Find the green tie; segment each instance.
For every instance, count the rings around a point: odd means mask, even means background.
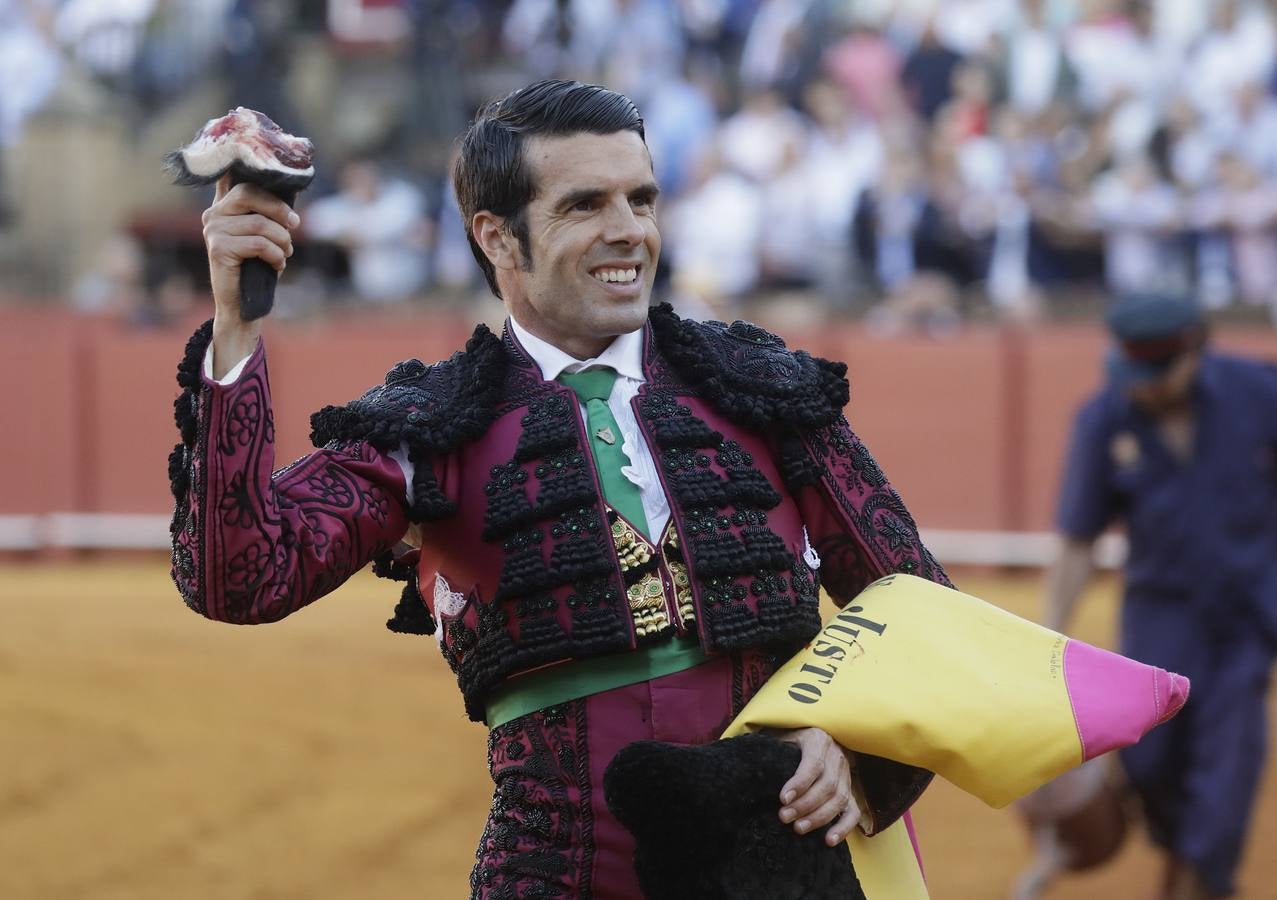
[[[607,403],[618,373],[610,367],[598,367],[575,374],[560,373],[558,380],[573,390],[586,408],[587,426],[592,454],[605,499],[617,512],[650,538],[639,488],[622,474],[622,467],[630,463],[622,450],[622,435],[618,424]]]

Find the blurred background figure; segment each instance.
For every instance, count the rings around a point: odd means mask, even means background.
[[[10,214],[9,157],[21,137],[24,122],[43,105],[57,85],[62,65],[52,38],[52,3],[23,2],[0,6],[0,227],[4,226]]]
[[[1184,255],[1177,241],[1181,219],[1180,198],[1171,185],[1165,182],[1147,157],[1134,155],[1095,181],[1090,198],[1093,225],[1104,234],[1106,280],[1111,291],[1118,294],[1161,286],[1171,289],[1182,288],[1186,277],[1183,268]]]
[[[1111,756],[1100,756],[1055,779],[1015,804],[1031,835],[1034,856],[1013,887],[1011,900],[1041,900],[1054,883],[1067,874],[1092,870],[1112,860],[1122,847],[1127,836],[1129,815],[1120,778]]]
[[[935,280],[956,323],[1100,314],[1106,291],[1148,288],[1147,278],[1196,294],[1210,309],[1255,322],[1270,317],[1267,198],[1277,180],[1277,111],[1273,5],[1252,0],[963,0],[464,0],[329,0],[325,3],[146,0],[102,4],[56,0],[14,0],[0,10],[1,63],[15,73],[0,83],[0,198],[11,212],[12,228],[0,245],[0,270],[19,295],[59,296],[123,227],[140,238],[148,271],[180,270],[199,285],[197,202],[155,184],[153,161],[221,107],[246,103],[316,140],[322,156],[316,195],[335,189],[340,162],[373,150],[383,168],[419,192],[420,235],[400,245],[393,275],[430,304],[466,287],[447,184],[452,139],[482,100],[532,78],[563,75],[604,82],[633,96],[646,112],[650,148],[668,209],[704,190],[710,170],[727,169],[766,210],[728,291],[736,306],[768,305],[777,291],[823,316],[859,318],[878,308],[891,311],[916,272]],[[339,289],[347,271],[319,251],[293,259],[294,275],[320,296]],[[73,206],[39,201],[68,172],[95,185],[100,218],[88,222]],[[677,247],[710,238],[677,236],[663,278],[700,250]],[[67,165],[70,146],[92,154],[92,167]],[[50,250],[55,233],[77,263],[69,265]]]
[[[676,304],[686,309],[708,311],[714,316],[728,318],[742,296],[757,286],[760,275],[760,247],[763,229],[763,198],[757,184],[733,167],[715,143],[704,152],[696,166],[686,194],[666,206],[662,229],[664,246],[663,255],[671,268],[673,297]]]
[[[421,292],[427,282],[433,227],[426,217],[422,192],[407,181],[386,174],[374,159],[358,159],[345,164],[341,171],[338,192],[309,203],[304,209],[307,236],[334,244],[344,252],[349,270],[350,285],[357,300],[370,303],[392,303],[406,300]]]
[[[1068,632],[1075,605],[1093,569],[1094,540],[1117,518],[1125,523],[1129,540],[1121,623],[1121,651],[1132,658],[1187,674],[1193,686],[1184,715],[1120,754],[1126,776],[1139,796],[1150,837],[1166,854],[1159,899],[1201,900],[1232,895],[1265,758],[1266,696],[1277,640],[1277,367],[1212,352],[1207,346],[1207,329],[1197,304],[1183,295],[1147,293],[1120,298],[1107,318],[1115,343],[1107,362],[1107,383],[1078,413],[1064,473],[1058,516],[1062,550],[1048,578],[1045,625]]]

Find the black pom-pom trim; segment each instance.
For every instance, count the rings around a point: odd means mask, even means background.
[[[169,457],[168,469],[171,492],[176,500],[182,501],[190,486],[189,472],[186,470],[184,448],[193,450],[197,438],[198,424],[196,395],[202,387],[200,371],[212,334],[212,319],[201,325],[188,340],[181,360],[178,365],[176,379],[182,391],[174,401],[174,416],[181,440]]]
[[[417,575],[414,568],[409,574],[398,603],[396,605],[391,619],[386,622],[386,627],[392,632],[417,635],[433,635],[436,629],[436,624],[421,596],[419,591]]]

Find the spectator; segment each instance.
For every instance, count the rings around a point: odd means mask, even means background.
[[[650,88],[644,106],[647,143],[652,154],[655,173],[663,191],[670,196],[676,196],[686,188],[694,161],[718,129],[718,114],[715,102],[713,73],[699,59],[690,58],[684,63],[683,72],[656,83]]]
[[[1250,82],[1240,86],[1235,94],[1234,101],[1215,113],[1214,120],[1215,144],[1233,148],[1264,177],[1270,180],[1277,176],[1277,102],[1259,82]]]
[[[51,38],[53,1],[0,5],[0,152],[18,142],[24,122],[47,100],[59,82],[62,66]]]
[[[666,207],[664,226],[667,247],[672,258],[673,287],[676,297],[706,306],[717,312],[729,308],[739,296],[756,287],[759,277],[758,249],[761,236],[763,207],[757,183],[734,170],[717,145],[709,149],[702,159],[690,190],[682,198]]]
[[[439,287],[450,290],[465,290],[478,284],[473,254],[468,240],[452,180],[445,179],[439,213],[434,250],[434,264],[435,282]],[[455,149],[449,165],[449,172],[455,163],[456,154]]]
[[[228,14],[225,32],[225,63],[229,81],[229,91],[235,105],[243,105],[264,112],[288,132],[298,134],[305,133],[300,115],[295,109],[285,89],[292,54],[287,50],[295,13],[294,0],[263,3],[252,0],[233,0]]]
[[[147,23],[156,6],[156,0],[69,0],[59,7],[54,26],[58,42],[69,48],[76,61],[95,76],[121,87],[126,86],[128,75],[141,45]]]
[[[1178,195],[1172,186],[1161,179],[1151,161],[1145,157],[1134,157],[1097,179],[1090,197],[1092,223],[1104,233],[1106,277],[1111,290],[1118,294],[1149,289],[1149,285],[1160,285],[1167,289],[1182,288],[1186,279],[1177,250],[1176,228],[1181,224],[1181,213]]]
[[[856,112],[873,120],[878,120],[897,113],[905,107],[900,85],[902,63],[899,53],[878,28],[864,21],[858,21],[844,37],[833,44],[825,54],[824,63],[827,76],[840,86]]]
[[[1075,75],[1064,53],[1060,39],[1047,20],[1047,0],[1021,0],[1021,14],[1016,26],[1011,29],[1003,59],[1002,78],[1007,87],[1009,104],[1018,111],[1030,115],[1040,114],[1057,98],[1067,95]]]
[[[428,252],[433,234],[424,214],[424,199],[420,190],[406,181],[386,175],[371,160],[356,160],[345,165],[341,172],[339,193],[311,202],[303,214],[306,232],[309,237],[336,243],[347,253],[352,287],[360,299],[376,303],[402,301],[419,292],[426,285]]]
[[[600,82],[629,95],[642,106],[656,87],[678,77],[682,67],[686,46],[671,0],[614,0],[615,12],[606,35],[598,50]]]
[[[762,0],[748,33],[742,53],[740,76],[742,85],[747,91],[758,92],[782,84],[802,39],[800,27],[814,0]]]
[[[760,185],[770,179],[780,167],[787,147],[802,138],[804,124],[799,114],[788,105],[778,91],[771,89],[759,89],[747,94],[741,110],[724,121],[719,131],[719,144],[724,164]]]
[[[964,57],[988,53],[992,41],[1002,25],[1010,19],[1015,9],[1015,0],[946,0],[936,5],[936,29],[942,43]]]
[[[1138,41],[1133,23],[1122,11],[1122,5],[1115,0],[1093,0],[1084,6],[1078,21],[1069,29],[1065,43],[1069,63],[1078,76],[1078,99],[1082,110],[1094,114],[1108,108],[1131,91],[1132,74],[1128,54],[1135,52]]]
[[[1277,186],[1262,177],[1260,172],[1242,153],[1225,153],[1218,159],[1216,184],[1203,190],[1195,197],[1192,209],[1194,226],[1219,242],[1222,250],[1218,257],[1224,285],[1213,297],[1217,305],[1235,297],[1248,304],[1266,307],[1277,323]]]
[[[907,59],[902,70],[902,83],[904,91],[914,110],[930,123],[951,98],[954,72],[962,61],[962,56],[941,41],[934,16],[928,19],[923,29],[919,43]]]
[[[1237,91],[1248,83],[1266,83],[1274,68],[1274,38],[1272,18],[1268,10],[1256,5],[1243,5],[1240,0],[1217,0],[1212,6],[1210,27],[1190,52],[1183,68],[1182,90],[1204,115],[1210,115],[1229,106]]]
[[[503,23],[502,34],[505,47],[520,58],[526,70],[537,74],[561,73],[593,80],[599,71],[602,58],[601,48],[612,40],[617,8],[611,0],[514,0]]]
[[[812,123],[804,167],[808,215],[811,230],[808,269],[827,300],[843,306],[860,281],[854,274],[852,246],[853,223],[865,192],[879,179],[884,163],[884,148],[880,130],[876,123],[859,115],[831,81],[816,81],[805,91],[804,104]]]
[[[109,238],[93,256],[86,271],[77,279],[72,290],[72,303],[78,311],[90,314],[132,319],[146,296],[145,271],[145,252],[141,242],[126,232],[121,232]]]
[[[862,264],[875,274],[877,282],[888,294],[899,289],[913,277],[917,269],[915,246],[917,230],[927,201],[922,162],[911,148],[911,140],[898,138],[887,143],[881,176],[868,190],[856,218],[856,244]]]
[[[817,231],[811,215],[811,202],[820,186],[812,183],[808,160],[808,139],[804,136],[794,136],[783,148],[779,163],[761,189],[761,228],[759,244],[760,271],[759,280],[763,287],[805,288],[813,285],[814,241]]]
[[[1172,103],[1165,116],[1167,152],[1167,169],[1177,186],[1182,190],[1191,192],[1205,186],[1214,173],[1216,160],[1219,150],[1219,129],[1208,129],[1196,108],[1185,98],[1179,97]]]

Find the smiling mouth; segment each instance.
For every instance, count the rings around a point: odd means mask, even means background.
[[[626,268],[601,268],[590,273],[595,280],[603,283],[628,284],[637,280],[641,267],[634,266]]]

